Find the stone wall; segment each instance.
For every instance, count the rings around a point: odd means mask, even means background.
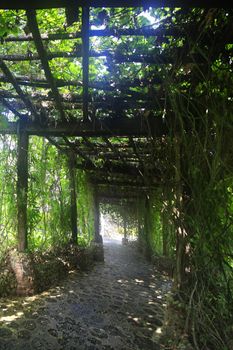
[[[0,262],[0,297],[4,297],[14,295],[16,295],[17,286],[17,282],[15,276],[15,275],[10,266],[9,260],[7,256],[3,256]]]
[[[104,261],[104,254],[102,244],[96,243],[93,242],[88,248],[81,248],[72,244],[44,252],[26,253],[19,252],[16,250],[12,250],[8,253],[8,257],[4,260],[4,264],[0,265],[0,297],[10,295],[18,295],[23,296],[30,295],[44,291],[57,284],[68,275],[69,271],[78,269],[83,270],[90,269],[93,265],[95,261]]]

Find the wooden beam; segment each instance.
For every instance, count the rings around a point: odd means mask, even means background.
[[[94,153],[94,155],[98,155],[98,152],[96,148],[94,143],[90,142],[88,138],[85,136],[84,135],[83,140],[84,144],[86,144],[88,148],[92,150]],[[89,149],[88,152],[90,153]],[[81,144],[80,145],[81,147]]]
[[[20,87],[16,79],[3,60],[0,59],[0,68],[3,72],[7,80],[12,84],[20,98],[21,98],[25,105],[32,114],[32,115],[36,120],[38,116],[35,107],[30,100],[24,93]]]
[[[4,107],[6,107],[8,109],[19,118],[19,119],[24,120],[28,119],[28,116],[21,113],[17,110],[16,110],[12,104],[13,103],[9,103],[4,97],[3,99],[0,95],[0,101]]]
[[[124,188],[123,191],[119,188],[118,188],[117,192],[115,188],[108,188],[99,186],[98,189],[99,197],[101,201],[101,197],[110,198],[115,198],[124,199],[133,198],[137,199],[139,197],[144,195],[147,191],[148,190],[136,189],[133,192],[133,194],[131,188],[128,189]]]
[[[125,166],[124,166],[121,164],[113,164],[111,163],[102,165],[101,168],[98,168],[84,164],[83,163],[81,164],[77,164],[77,168],[87,171],[88,171],[99,176],[104,175],[108,175],[108,173],[113,174],[117,174],[130,177],[130,176],[137,177],[138,175],[138,168],[129,165]]]
[[[89,22],[89,18],[90,14],[89,7],[85,6],[82,9],[82,61],[83,83],[83,117],[84,121],[88,121],[88,112],[89,92],[89,27],[90,23]]]
[[[15,77],[15,80],[18,84],[19,85],[36,87],[40,87],[46,89],[50,89],[50,87],[46,79],[37,79],[39,78],[30,79],[30,77],[26,76],[19,76]],[[57,87],[72,86],[82,86],[82,82],[73,80],[69,80],[55,79]],[[0,76],[0,82],[10,82],[11,84],[11,80],[5,76],[1,75]]]
[[[104,196],[100,198],[100,205],[103,204],[114,204],[121,205],[122,202],[129,203],[135,203],[138,197],[124,197],[118,196],[120,197],[108,196]]]
[[[158,37],[171,36],[187,35],[187,31],[183,30],[177,26],[172,26],[171,28],[167,28],[163,26],[159,26],[159,27],[155,29],[146,27],[138,28],[122,29],[118,28],[111,29],[111,28],[100,30],[89,30],[89,37],[108,37],[113,36],[111,37],[130,36],[143,36],[147,37],[152,36]],[[69,33],[63,32],[65,33],[59,33],[41,34],[41,38],[43,41],[64,40],[72,40],[82,38],[82,32],[77,32]],[[10,35],[5,38],[3,38],[4,42],[15,42],[34,41],[33,37],[30,33],[29,35],[22,35],[16,36]],[[195,30],[195,27],[191,28]]]
[[[83,142],[82,144],[78,142],[76,142],[76,146],[79,147],[79,150],[82,146],[82,150],[83,154],[88,154],[89,156],[93,156],[97,158],[98,159],[102,158],[105,163],[106,159],[105,154],[100,152],[94,143],[90,142],[88,137],[84,136],[83,137]],[[83,143],[87,146],[87,149],[83,149]],[[109,173],[109,171],[106,167],[106,172]],[[95,168],[96,170],[96,167]]]
[[[156,137],[160,137],[168,133],[168,129],[165,123],[162,119],[157,116],[146,119],[142,117],[128,118],[105,118],[100,121],[96,121],[95,123],[83,123],[77,120],[77,122],[69,122],[59,123],[55,125],[42,126],[37,123],[29,122],[25,122],[25,130],[29,135],[48,136],[77,136],[100,137],[104,136],[108,137],[112,137],[116,136],[123,137],[133,136],[138,137],[143,137],[148,136],[149,132]],[[0,126],[0,134],[17,134],[18,124],[14,122],[9,122],[7,126]]]
[[[47,61],[58,58],[79,58],[83,57],[83,79],[86,79],[87,65],[88,57],[97,58],[106,57],[113,61],[114,64],[129,63],[155,64],[157,65],[172,64],[176,63],[178,57],[183,53],[182,62],[183,64],[196,63],[200,64],[204,64],[208,62],[206,58],[201,55],[197,53],[193,53],[189,56],[189,52],[184,52],[184,48],[177,48],[173,50],[172,55],[169,53],[163,52],[159,54],[122,54],[118,53],[116,54],[109,50],[99,51],[89,51],[89,45],[87,51],[86,43],[83,48],[83,53],[74,51],[70,52],[51,52],[47,54]],[[0,59],[7,61],[17,62],[18,61],[37,61],[41,59],[40,55],[33,53],[29,55],[27,54],[0,54]],[[227,54],[225,55],[230,55],[230,51],[222,50]],[[212,56],[215,60],[216,55],[212,54],[211,58]],[[88,85],[85,81],[85,86]],[[84,44],[87,40],[85,38]],[[85,53],[85,59],[84,56],[84,51]]]
[[[70,217],[71,223],[72,239],[72,243],[76,244],[77,242],[78,233],[77,222],[77,207],[76,192],[77,194],[76,187],[76,158],[73,152],[69,152],[68,158],[69,157],[68,161],[69,177],[70,197]]]
[[[29,28],[32,33],[34,40],[35,45],[39,55],[45,74],[47,80],[51,88],[52,94],[53,94],[56,105],[57,108],[60,114],[61,119],[65,121],[65,114],[62,105],[59,93],[49,65],[48,60],[47,53],[43,45],[40,34],[36,17],[36,13],[35,10],[27,10],[26,15],[27,13],[27,21]]]
[[[102,236],[101,238],[100,231],[100,203],[99,198],[98,189],[96,186],[94,189],[94,241],[97,243],[103,243]]]
[[[118,181],[116,179],[115,181],[109,180],[101,180],[97,178],[98,179],[93,179],[92,181],[95,185],[102,186],[107,186],[119,188],[120,187],[145,188],[150,188],[147,186],[145,186],[145,183],[141,181],[141,182],[122,181]],[[154,187],[155,186],[154,184],[150,187]]]
[[[139,151],[138,150],[137,146],[134,141],[135,140],[131,137],[129,137],[129,142],[131,146],[132,147],[135,154],[139,161],[139,163],[142,169],[144,168],[144,164]]]
[[[68,150],[63,147],[51,137],[46,137],[47,140],[59,150],[62,152],[66,153],[67,151]]]
[[[111,7],[115,8],[122,7],[151,7],[156,8],[167,7],[176,8],[174,7],[195,8],[224,8],[230,8],[230,4],[229,1],[211,0],[188,0],[190,1],[184,0],[123,0],[49,0],[51,1],[43,0],[35,0],[32,2],[31,0],[27,0],[20,2],[17,0],[2,0],[1,3],[0,8],[5,9],[38,9],[55,8],[59,8],[71,6],[77,6],[81,7],[84,6],[101,8],[104,7]]]
[[[150,100],[146,93],[142,99],[135,97],[129,96],[129,98],[118,98],[120,97],[113,98],[109,98],[106,95],[106,101],[103,97],[103,102],[97,101],[93,98],[91,102],[91,106],[96,108],[100,112],[107,111],[109,116],[109,112],[114,113],[119,112],[119,105],[122,111],[144,109],[148,110],[157,109],[162,111],[164,107],[165,103],[165,98],[155,98]],[[34,106],[39,109],[43,106],[44,112],[48,113],[53,116],[54,108],[56,107],[56,103],[54,106],[54,101],[38,101],[34,100]],[[68,101],[62,102],[62,106],[63,110],[68,112],[76,110],[82,110],[84,104]],[[24,103],[20,101],[14,102],[11,101],[12,106],[19,111],[25,109]],[[166,108],[171,109],[170,103],[167,101]],[[113,103],[110,103],[112,99]],[[0,98],[1,101],[1,95]]]
[[[107,137],[103,137],[104,142],[107,144],[107,145],[112,151],[116,156],[117,158],[121,160],[124,165],[126,165],[126,162],[123,156],[118,150],[118,149],[114,147],[114,146],[109,140]]]
[[[69,146],[72,151],[77,154],[77,155],[85,160],[87,165],[90,165],[94,167],[95,169],[95,165],[89,157],[80,150],[81,149],[74,144],[76,143],[70,142],[68,138],[63,136],[64,141],[66,142],[67,146]]]
[[[89,82],[89,88],[96,89],[113,91],[117,89],[123,89],[124,94],[128,94],[129,90],[124,89],[135,87],[140,88],[148,87],[148,85],[157,85],[162,83],[161,77],[153,75],[153,77],[149,78],[141,78],[143,79],[134,78],[133,80],[125,79],[122,80],[120,84],[115,81],[110,81],[107,83],[99,81]],[[32,79],[28,76],[16,76],[15,78],[19,86],[23,82],[31,82],[35,84],[40,83],[42,87],[48,86],[46,79]],[[82,98],[81,94],[70,93],[68,96],[65,94],[61,95],[62,102],[75,102],[82,103]],[[62,87],[67,85],[76,86],[82,86],[82,82],[75,80],[70,81],[66,80],[56,79],[56,86]],[[30,97],[34,100],[43,101],[53,101],[52,97],[45,94],[33,93]],[[112,96],[113,95],[101,97],[97,95],[95,98],[95,102],[102,102],[106,101],[112,104],[116,98]],[[0,90],[0,95],[5,98],[12,98],[16,99],[19,97],[17,95],[12,93],[7,90]],[[0,74],[0,82],[9,82],[9,80],[4,76]],[[125,97],[123,96],[119,98],[124,99]],[[92,101],[90,98],[88,102]],[[127,98],[130,99],[129,95]],[[25,96],[29,96],[25,94]]]
[[[23,130],[21,130],[18,135],[18,147],[17,170],[17,216],[18,220],[17,225],[18,251],[25,251],[27,248],[27,203],[28,181],[28,156],[29,138],[27,133]]]
[[[119,84],[113,81],[107,83],[99,82],[89,82],[89,88],[100,90],[113,91],[117,89],[123,89],[125,94],[133,93],[135,91],[125,90],[126,88],[135,87],[145,87],[152,84],[159,84],[163,81],[158,77],[150,79],[135,79],[132,81],[126,80]],[[15,76],[15,81],[20,85],[40,87],[47,89],[50,88],[48,83],[46,79],[33,78],[33,81],[30,76]],[[58,87],[71,86],[82,87],[83,85],[81,81],[75,80],[69,80],[57,79],[55,80],[57,88]],[[0,74],[0,82],[12,82],[5,76]]]

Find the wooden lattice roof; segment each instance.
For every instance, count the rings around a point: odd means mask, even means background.
[[[2,1],[0,7],[8,11],[1,14],[8,25],[8,30],[1,32],[0,65],[0,98],[3,120],[0,127],[2,134],[16,134],[22,129],[31,135],[43,135],[62,152],[72,151],[76,153],[79,159],[77,166],[89,171],[95,183],[102,185],[113,183],[119,186],[145,186],[145,174],[150,177],[152,186],[159,182],[164,166],[155,161],[163,150],[164,138],[171,130],[175,117],[174,112],[170,106],[166,90],[169,84],[175,83],[182,87],[183,94],[189,93],[190,98],[210,65],[220,59],[228,64],[231,62],[232,49],[228,46],[233,40],[232,10],[208,8],[224,3],[197,0],[183,1],[179,0],[153,1],[124,1],[118,0],[100,1],[96,0],[76,1],[52,0],[54,1],[34,1],[33,3],[9,1]],[[173,9],[165,9],[165,5]],[[151,23],[149,17],[155,19]]]

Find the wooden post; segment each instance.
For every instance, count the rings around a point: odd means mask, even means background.
[[[178,132],[174,140],[175,162],[175,176],[176,186],[175,191],[176,197],[175,201],[176,229],[176,271],[174,279],[174,285],[179,289],[181,289],[185,281],[186,254],[186,247],[187,235],[182,218],[184,209],[183,192],[181,181],[181,139]]]
[[[122,240],[122,244],[125,245],[127,245],[128,241],[127,234],[127,223],[126,216],[126,212],[124,212],[123,215],[123,224],[124,232],[124,236]]]
[[[126,216],[124,215],[123,219],[124,233],[124,239],[126,242],[127,238],[127,229]]]
[[[89,11],[89,7],[84,6],[82,9],[82,46],[83,64],[82,62],[83,70],[83,117],[84,121],[88,121],[88,106],[89,86],[88,88],[89,80],[89,24],[90,26],[89,19],[90,14]]]
[[[72,239],[72,243],[77,243],[78,230],[77,227],[77,211],[76,192],[76,172],[75,157],[72,151],[69,155],[69,165],[68,163],[69,171],[69,176],[70,196],[70,209],[71,221]]]
[[[18,223],[17,221],[18,244],[18,249],[21,253],[27,249],[27,202],[28,180],[28,158],[29,136],[23,129],[18,136],[18,147],[17,170],[17,217]]]
[[[94,241],[97,243],[102,243],[102,238],[100,234],[100,213],[99,200],[98,193],[97,189],[95,189],[94,194],[94,231],[95,229],[94,236]]]

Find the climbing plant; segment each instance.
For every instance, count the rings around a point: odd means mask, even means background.
[[[0,257],[10,246],[15,245],[16,241],[16,203],[15,199],[16,177],[16,151],[15,146],[16,142],[15,137],[9,136],[1,136],[0,141],[0,181],[1,185],[0,198],[0,215],[1,219],[0,240]]]
[[[94,214],[95,216],[94,209],[94,187],[90,183],[88,179],[88,175],[83,171],[79,171],[77,175],[77,200],[78,222],[78,231],[79,236],[78,241],[80,245],[86,244],[92,240],[94,235]]]
[[[169,312],[178,315],[179,328],[176,332],[173,348],[180,346],[180,341],[187,338],[196,349],[228,349],[232,331],[232,294],[233,238],[232,225],[233,211],[232,194],[233,190],[232,115],[232,36],[232,9],[203,9],[99,8],[90,11],[90,28],[110,30],[109,36],[90,37],[89,78],[90,101],[89,116],[92,120],[101,120],[108,116],[118,121],[125,116],[127,122],[135,117],[147,126],[148,135],[135,150],[141,155],[140,167],[135,167],[146,189],[138,202],[139,235],[150,255],[157,254],[176,255],[174,278],[174,293]],[[68,243],[71,237],[69,210],[69,192],[66,154],[59,151],[46,140],[33,137],[30,144],[30,164],[28,221],[30,250]],[[31,35],[25,11],[0,11],[1,56],[9,60],[8,66],[23,85],[22,90],[39,108],[40,123],[46,126],[47,119],[55,124],[59,121],[59,115],[47,88],[40,92],[46,83],[40,60],[36,59],[37,51],[33,41],[7,41],[12,34]],[[48,54],[56,54],[49,61],[50,72],[59,84],[59,92],[64,101],[67,120],[79,122],[83,115],[80,106],[82,99],[82,40],[79,36],[73,40],[52,40],[43,42]],[[14,136],[1,138],[0,184],[1,242],[4,248],[14,244],[16,235],[15,184],[16,146]],[[85,172],[77,170],[79,242],[85,244],[90,241],[94,231],[93,189]],[[69,34],[81,29],[81,11],[72,23],[67,20],[65,9],[37,10],[37,21],[42,35],[59,34]],[[98,153],[100,140],[91,145],[96,146],[98,158],[96,162],[92,161],[96,152],[91,151],[89,160],[84,156],[84,169],[89,167],[97,171],[106,162],[108,171],[118,164],[120,157],[117,152],[111,165]],[[1,96],[9,95],[7,99],[14,100],[13,107],[21,113],[21,119],[27,118],[25,105],[12,95],[12,84],[1,76]],[[159,119],[168,132],[156,140],[149,121]],[[0,125],[4,128],[7,117],[11,122],[18,119],[17,113],[10,113],[5,104],[1,111]],[[144,35],[119,35],[119,30],[143,29]],[[146,35],[145,30],[158,29],[156,35]],[[111,141],[125,151],[117,138]],[[107,181],[113,181],[113,176],[107,174]],[[74,98],[76,104],[66,106]],[[70,84],[64,84],[65,80],[73,80]],[[22,57],[10,57],[16,53]],[[72,146],[81,146],[73,141]],[[134,164],[130,157],[129,164]]]

